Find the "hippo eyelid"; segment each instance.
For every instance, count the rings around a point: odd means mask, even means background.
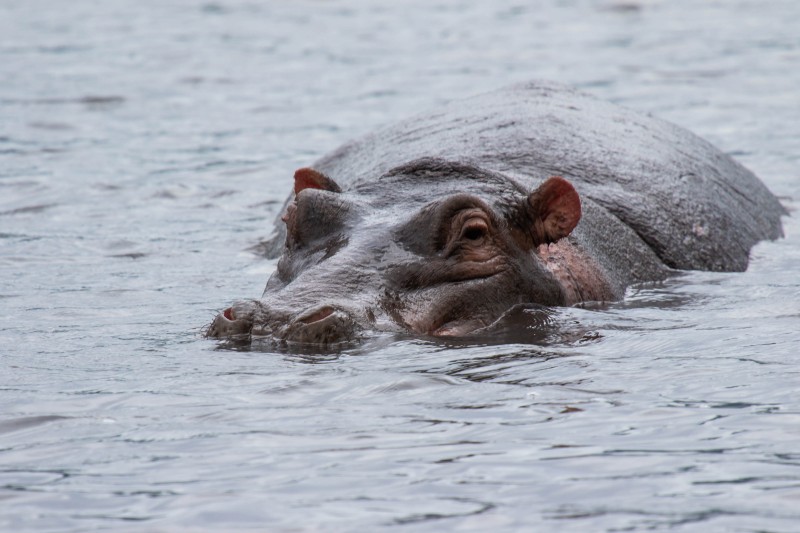
[[[465,248],[476,249],[483,247],[491,242],[496,224],[493,214],[482,206],[477,206],[473,205],[457,212],[451,216],[443,249],[443,253],[447,257]]]
[[[488,233],[492,233],[492,228],[499,227],[498,218],[493,211],[484,201],[477,197],[469,194],[461,193],[438,199],[423,206],[412,216],[403,223],[393,232],[394,238],[403,248],[422,256],[431,256],[448,253],[448,248],[460,239],[464,230],[463,223],[471,217],[463,218],[465,213],[471,213],[482,218],[485,224],[485,228],[477,221],[470,224],[475,224],[475,229],[488,229]],[[453,224],[457,218],[459,223]]]
[[[487,235],[489,231],[489,225],[484,217],[476,216],[472,216],[463,223],[459,237],[459,239],[465,239],[471,241],[478,241]]]

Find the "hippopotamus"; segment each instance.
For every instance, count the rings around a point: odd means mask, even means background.
[[[782,237],[781,217],[787,211],[755,175],[708,142],[675,125],[601,100],[572,88],[549,82],[528,82],[448,104],[354,140],[294,174],[293,187],[272,238],[263,244],[266,256],[280,257],[260,299],[235,303],[220,313],[206,330],[209,337],[264,337],[287,343],[333,344],[358,340],[374,332],[401,332],[432,337],[462,337],[484,332],[514,310],[620,300],[629,285],[662,280],[679,270],[742,271],[747,268],[750,248],[759,241]]]

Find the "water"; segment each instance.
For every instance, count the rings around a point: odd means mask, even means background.
[[[246,250],[266,235],[291,183],[291,173],[356,135],[452,99],[537,77],[567,82],[598,96],[675,122],[714,142],[756,172],[792,211],[800,194],[800,4],[796,0],[700,2],[686,0],[495,2],[420,0],[394,3],[358,1],[99,2],[34,0],[0,5],[0,531],[374,531],[382,529],[424,531],[797,531],[800,527],[800,280],[800,223],[785,218],[785,239],[755,247],[750,269],[744,274],[688,273],[661,285],[633,288],[625,300],[606,309],[562,309],[536,344],[503,344],[381,337],[334,354],[270,353],[268,345],[239,350],[199,336],[214,313],[235,299],[258,297],[273,265]]]

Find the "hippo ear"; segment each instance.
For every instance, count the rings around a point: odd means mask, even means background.
[[[581,204],[578,194],[570,182],[560,176],[554,176],[549,178],[528,197],[528,204],[532,210],[534,225],[533,234],[540,244],[554,242],[570,234],[577,225],[581,217]]]
[[[294,191],[296,195],[303,190],[308,188],[319,189],[337,193],[341,192],[341,188],[330,178],[319,172],[310,168],[301,168],[296,171],[294,175]]]

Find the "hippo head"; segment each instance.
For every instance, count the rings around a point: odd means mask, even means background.
[[[531,191],[509,177],[468,165],[433,159],[422,159],[396,168],[372,181],[361,181],[345,192],[330,178],[312,169],[299,169],[295,175],[294,197],[281,217],[286,230],[283,252],[260,300],[238,303],[219,314],[206,332],[212,338],[242,334],[273,337],[282,341],[327,344],[357,339],[366,331],[402,331],[434,336],[463,336],[485,328],[519,304],[558,305],[573,303],[570,291],[552,264],[561,261],[563,254],[553,254],[554,245],[573,231],[581,216],[580,200],[573,186],[561,177],[549,177]]]

